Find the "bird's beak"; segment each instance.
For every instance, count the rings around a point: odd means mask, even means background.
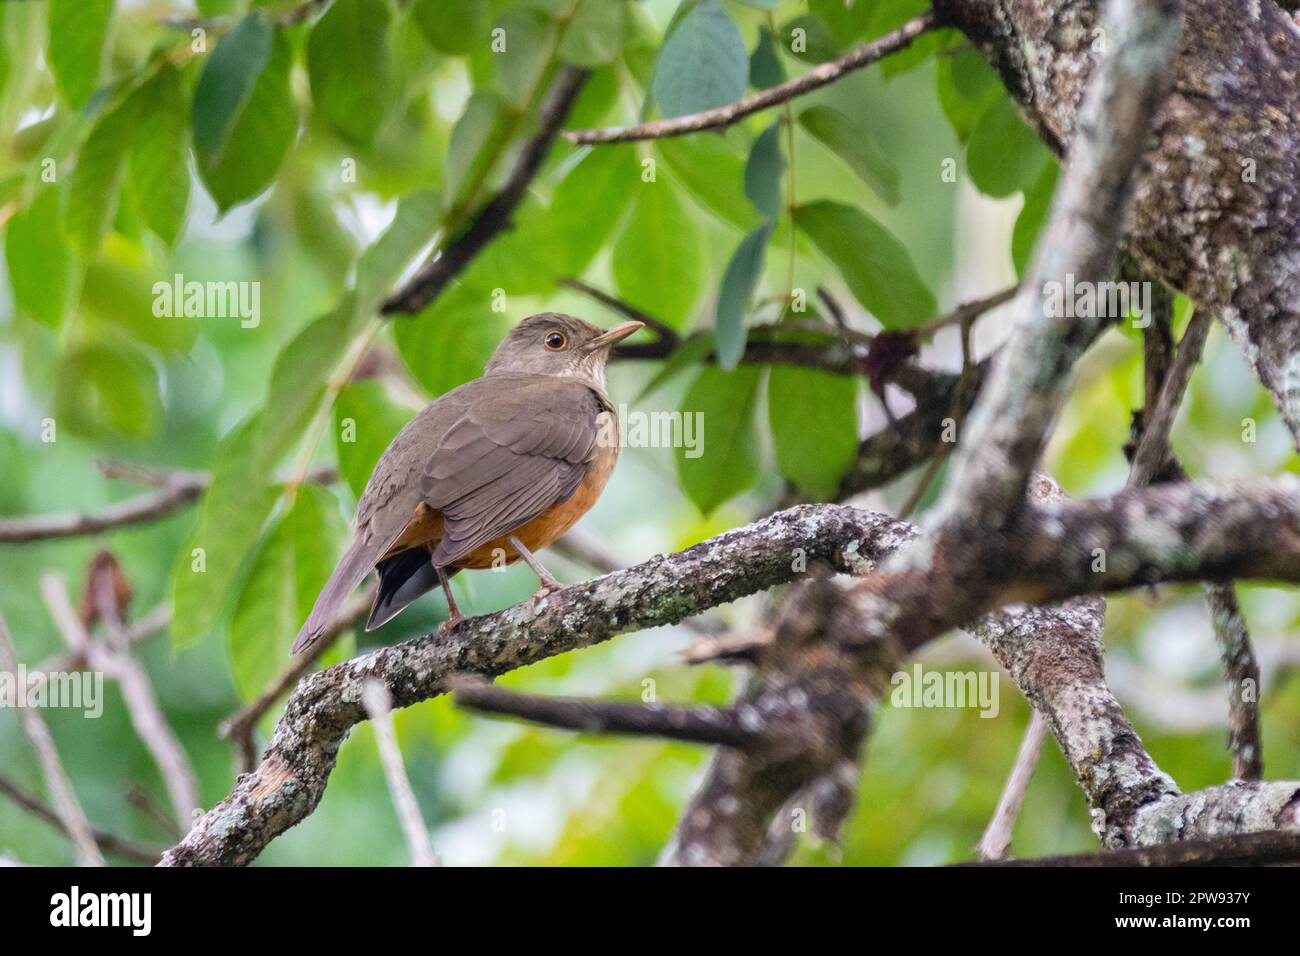
[[[622,323],[610,329],[590,342],[590,348],[599,349],[611,346],[626,338],[645,326],[644,322],[634,320]]]

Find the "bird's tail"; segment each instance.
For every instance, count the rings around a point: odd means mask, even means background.
[[[379,589],[366,625],[366,631],[375,630],[392,619],[411,602],[439,585],[437,572],[430,559],[430,551],[421,547],[406,550],[381,561],[377,567],[379,578]],[[449,570],[449,576],[456,574],[455,568]]]
[[[291,655],[300,654],[314,645],[333,621],[340,607],[374,565],[376,556],[373,542],[368,543],[359,535],[349,547],[321,591],[307,620],[298,634],[291,648]]]

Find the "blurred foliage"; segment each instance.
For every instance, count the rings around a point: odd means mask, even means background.
[[[1054,190],[1056,166],[980,56],[953,31],[934,31],[883,63],[718,133],[582,150],[558,141],[507,229],[420,315],[379,320],[377,307],[436,243],[458,236],[507,174],[556,72],[567,63],[593,71],[565,127],[625,124],[722,105],[889,31],[928,6],[921,0],[333,0],[198,0],[196,8],[179,0],[33,0],[0,4],[0,204],[6,275],[0,294],[0,514],[94,510],[142,489],[98,474],[101,458],[212,471],[213,483],[196,508],[99,538],[0,547],[0,605],[29,665],[62,646],[38,595],[39,574],[62,571],[78,593],[92,550],[110,546],[135,584],[134,614],[167,600],[175,607],[171,633],[139,651],[211,803],[229,791],[232,753],[213,728],[285,666],[285,648],[339,551],[346,518],[380,451],[423,401],[477,375],[506,327],[543,308],[614,319],[558,281],[578,275],[681,330],[706,333],[668,361],[614,367],[610,393],[642,410],[705,411],[707,454],[633,447],[586,525],[629,561],[687,545],[761,514],[792,489],[812,500],[832,495],[858,436],[884,420],[855,380],[804,369],[738,365],[753,325],[827,325],[814,291],[826,287],[861,331],[915,328],[961,300],[999,289],[1024,269]],[[648,864],[659,852],[708,755],[693,747],[577,737],[468,717],[439,699],[398,714],[400,739],[439,852],[453,862]],[[798,863],[932,863],[966,858],[996,801],[1028,714],[1005,680],[1000,713],[885,710],[873,735],[843,853],[802,844]],[[1191,473],[1221,475],[1295,468],[1290,441],[1265,395],[1216,332],[1174,437]],[[1122,485],[1129,410],[1142,403],[1140,340],[1111,332],[1086,363],[1052,445],[1051,466],[1073,493],[1098,493]],[[406,857],[367,726],[346,745],[321,808],[264,853],[264,863],[401,864]],[[630,636],[508,675],[506,684],[541,692],[723,702],[733,689],[728,671],[684,668],[673,654],[686,638],[678,631]],[[101,720],[53,711],[49,720],[78,792],[97,826],[158,843],[170,837],[125,797],[138,784],[163,804],[158,776],[112,688]],[[1194,588],[1112,600],[1107,639],[1128,669],[1206,693],[1216,689],[1214,653]],[[1059,755],[1048,745],[1012,849],[1026,855],[1090,848],[1087,813]],[[1156,758],[1187,788],[1218,782],[1229,772],[1220,720],[1181,728],[1144,703],[1141,682],[1126,700]],[[1266,688],[1264,739],[1270,776],[1300,776],[1300,691],[1294,680]],[[0,849],[28,862],[67,862],[65,841],[0,800]],[[526,597],[531,579],[519,569],[457,578],[465,608],[483,612]],[[1289,592],[1248,587],[1245,608],[1262,643],[1294,628],[1300,607]],[[11,712],[0,713],[0,766],[35,790],[40,778]],[[431,597],[358,645],[396,641],[436,625],[444,606]],[[760,599],[713,612],[733,626],[752,626]],[[922,359],[952,366],[956,340],[940,333]],[[873,501],[886,508],[906,499],[910,478]],[[319,487],[308,476],[335,463],[343,480]],[[956,656],[942,666],[988,667]],[[591,571],[559,564],[571,581]]]

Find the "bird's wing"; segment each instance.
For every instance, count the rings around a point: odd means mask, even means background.
[[[466,406],[464,394],[472,392],[477,380],[438,398],[402,429],[378,461],[357,505],[355,532],[349,546],[320,593],[292,648],[292,653],[297,654],[314,644],[333,620],[339,608],[369,571],[375,567],[408,527],[421,501],[420,479],[430,448],[434,447],[450,425],[462,415]]]
[[[584,479],[597,447],[599,414],[606,408],[601,397],[581,382],[548,377],[517,378],[509,388],[471,396],[461,417],[452,425],[425,464],[422,486],[423,501],[443,513],[444,533],[432,557],[433,564],[446,567],[490,541],[509,534],[572,495]]]

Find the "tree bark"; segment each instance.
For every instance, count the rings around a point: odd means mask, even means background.
[[[1168,66],[1174,83],[1151,128],[1152,145],[1137,173],[1134,197],[1126,222],[1126,242],[1132,254],[1162,280],[1218,316],[1272,396],[1293,435],[1300,443],[1300,125],[1300,27],[1272,0],[1182,0],[1181,50]],[[1110,41],[1100,30],[1100,0],[934,0],[940,20],[963,31],[994,66],[1046,143],[1061,156],[1074,138],[1078,106],[1097,57],[1094,48]]]

